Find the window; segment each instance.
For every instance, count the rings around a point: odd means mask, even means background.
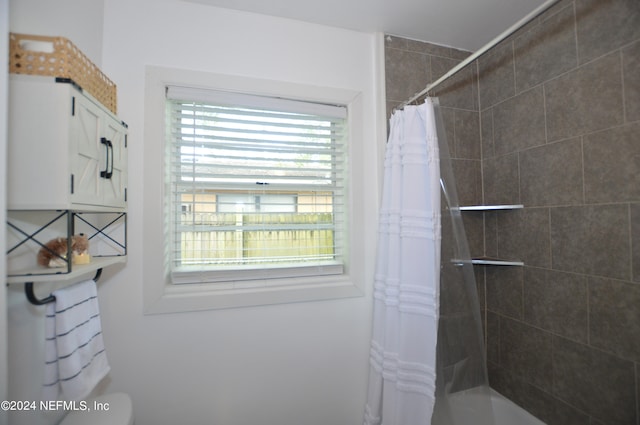
[[[374,98],[368,88],[364,90],[305,84],[291,82],[154,66],[147,66],[145,72],[144,128],[134,127],[145,135],[141,138],[131,136],[142,143],[133,153],[143,156],[143,164],[130,165],[130,173],[141,173],[140,188],[133,185],[130,208],[141,212],[142,244],[135,244],[130,259],[139,258],[142,263],[143,297],[144,314],[156,314],[360,297],[364,295],[367,282],[373,282],[373,268],[370,261],[375,257],[379,168],[385,140],[384,109],[380,108],[380,120],[373,107]],[[167,148],[167,130],[178,125],[167,112],[173,101],[188,100],[192,103],[215,104],[211,97],[214,93],[218,95],[253,93],[255,99],[303,99],[308,102],[294,102],[290,104],[316,109],[295,111],[327,117],[325,110],[343,110],[343,156],[333,169],[342,171],[342,189],[338,180],[332,185],[315,185],[316,197],[306,196],[308,192],[292,185],[255,185],[256,180],[250,185],[219,188],[210,187],[193,193],[179,204],[172,202],[170,176],[172,176]],[[310,261],[293,264],[240,264],[223,266],[186,264],[177,267],[175,263],[175,218],[183,213],[198,214],[197,208],[212,208],[214,204],[206,197],[218,190],[217,206],[235,214],[235,205],[241,202],[249,215],[259,212],[285,214],[308,212],[311,204],[318,208],[327,202],[325,194],[332,193],[332,221],[336,254],[333,260]]]
[[[172,283],[217,282],[273,278],[341,274],[346,253],[346,210],[345,206],[347,107],[220,91],[168,86],[166,105],[166,209],[165,214],[170,271]]]

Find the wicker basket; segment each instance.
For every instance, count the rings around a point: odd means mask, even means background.
[[[10,73],[49,76],[70,79],[89,93],[115,114],[117,105],[116,92],[116,85],[71,42],[63,37],[55,37],[10,33]]]

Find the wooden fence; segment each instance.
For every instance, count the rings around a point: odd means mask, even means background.
[[[333,213],[299,213],[295,214],[271,213],[260,214],[224,213],[183,213],[181,219],[181,233],[180,247],[182,264],[237,264],[282,262],[289,258],[307,258],[311,260],[333,258],[334,252]]]

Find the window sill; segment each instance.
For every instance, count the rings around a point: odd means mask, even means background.
[[[252,281],[248,288],[247,282],[229,282],[221,285],[209,283],[201,284],[187,284],[177,285],[168,283],[161,287],[162,291],[155,294],[145,294],[144,314],[157,314],[245,307],[287,303],[315,301],[363,296],[364,292],[361,285],[356,284],[348,275],[328,276],[308,278],[266,279],[258,281]],[[160,285],[155,286],[160,289]]]
[[[233,267],[219,269],[213,268],[207,269],[201,266],[192,268],[184,267],[173,272],[170,279],[173,284],[192,284],[205,283],[214,284],[218,287],[228,287],[232,289],[236,288],[245,280],[244,287],[259,287],[270,286],[271,281],[278,280],[282,282],[276,285],[280,286],[293,278],[307,278],[340,275],[344,275],[344,268],[342,264],[335,262],[325,262],[306,265],[294,265],[290,267],[259,265]]]

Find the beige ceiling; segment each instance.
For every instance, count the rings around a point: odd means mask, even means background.
[[[543,0],[184,0],[192,2],[219,7],[298,20],[325,25],[365,32],[382,32],[393,35],[474,51],[501,33],[544,2]]]

